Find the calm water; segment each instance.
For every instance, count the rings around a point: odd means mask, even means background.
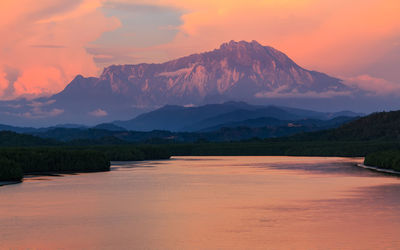
[[[400,178],[375,173],[353,166],[362,159],[346,158],[262,157],[175,157],[167,161],[154,161],[114,164],[111,172],[74,175],[59,177],[36,177],[27,179],[22,184],[0,187],[0,249],[198,249],[400,249]]]

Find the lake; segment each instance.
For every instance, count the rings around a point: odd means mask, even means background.
[[[0,249],[242,249],[400,249],[400,179],[394,176],[386,175],[359,168],[354,164],[362,162],[362,158],[290,157],[174,157],[170,160],[114,163],[110,172],[57,176],[28,177],[20,184],[0,187]]]

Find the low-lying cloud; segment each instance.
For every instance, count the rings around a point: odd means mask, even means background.
[[[333,91],[331,90],[323,92],[310,91],[302,92],[297,91],[297,90],[282,92],[279,90],[273,90],[275,91],[270,91],[260,92],[255,94],[255,97],[260,98],[311,98],[315,99],[322,98],[330,98],[342,96],[351,96],[353,92],[349,91]]]
[[[380,96],[393,95],[400,96],[400,83],[391,82],[381,78],[377,78],[369,75],[362,75],[354,77],[345,78],[343,83],[348,86],[359,89],[364,90],[367,94],[375,96]]]
[[[20,117],[32,119],[47,118],[56,116],[60,115],[64,113],[64,110],[62,109],[55,108],[48,110],[44,110],[40,107],[35,107],[28,111],[20,113],[16,112],[4,112],[4,114]]]
[[[103,117],[108,115],[108,114],[105,110],[98,108],[100,109],[97,109],[93,111],[89,112],[89,115],[97,117]]]

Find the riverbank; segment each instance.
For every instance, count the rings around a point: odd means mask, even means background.
[[[400,172],[400,151],[398,150],[388,150],[384,151],[381,151],[369,154],[365,157],[364,165],[368,166],[372,166],[376,167],[380,169],[396,171],[396,172]]]
[[[365,164],[357,164],[358,167],[359,165],[359,167],[375,171],[383,173],[398,175],[400,175],[400,171],[396,171],[391,169],[385,169],[377,167],[364,165]]]
[[[152,146],[144,146],[140,147],[134,146],[102,146],[100,147],[42,147],[20,148],[0,148],[0,181],[5,185],[18,183],[22,181],[25,175],[46,175],[84,173],[110,171],[110,161],[134,161],[147,160],[170,159],[169,153],[160,147]]]
[[[331,141],[327,140],[323,141],[305,141],[289,140],[282,138],[275,138],[277,139],[259,140],[236,142],[228,142],[214,143],[210,142],[182,144],[163,144],[159,146],[170,152],[171,155],[178,156],[316,156],[351,157],[364,157],[369,154],[380,151],[400,148],[400,143],[391,141]]]
[[[18,184],[23,182],[21,181],[0,181],[0,188],[2,186],[9,185]]]

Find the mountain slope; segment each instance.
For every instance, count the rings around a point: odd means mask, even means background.
[[[306,110],[272,106],[251,105],[243,102],[227,102],[222,104],[213,104],[195,107],[186,107],[169,105],[148,113],[145,113],[133,119],[126,121],[118,121],[112,122],[118,126],[123,127],[129,130],[144,131],[160,130],[179,131],[185,131],[192,132],[228,123],[265,117],[288,121],[292,121],[304,119],[312,119],[325,120],[336,117],[337,113],[325,113]],[[351,117],[351,112],[347,114]],[[357,115],[355,112],[353,116]]]
[[[254,119],[263,117],[264,118],[273,118],[279,120],[297,120],[303,118],[303,117],[298,116],[285,111],[277,107],[271,106],[260,108],[253,110],[238,109],[230,112],[208,118],[201,121],[182,128],[181,131],[198,131],[207,128],[224,124],[235,122],[239,122],[245,120]]]
[[[174,105],[168,105],[156,110],[140,115],[133,119],[126,121],[117,121],[112,123],[130,130],[144,131],[159,130],[181,131],[185,127],[196,123],[208,118],[240,109],[251,110],[258,108],[259,106],[248,105],[248,104],[241,102],[228,102],[223,104],[212,104],[196,107],[185,107]]]
[[[213,99],[221,100],[250,99],[266,93],[278,93],[282,94],[297,93],[306,93],[311,91],[315,93],[330,92],[341,92],[350,90],[340,80],[318,72],[303,69],[283,53],[271,47],[263,46],[255,41],[249,43],[244,41],[238,42],[233,41],[221,45],[219,49],[204,53],[191,55],[161,64],[116,65],[105,68],[98,81],[87,80],[94,91],[100,91],[104,88],[110,88],[112,94],[117,94],[123,97],[130,97],[136,105],[154,105],[177,104],[181,105],[194,104],[201,104]]]

